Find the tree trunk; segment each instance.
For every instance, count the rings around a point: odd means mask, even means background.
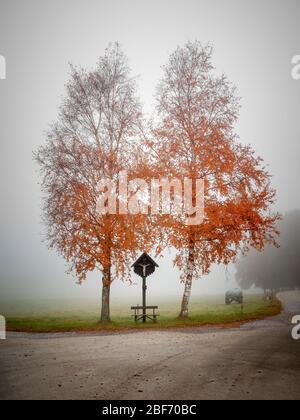
[[[181,311],[179,317],[182,318],[188,318],[188,308],[191,292],[193,278],[193,274],[195,258],[194,253],[195,249],[195,245],[193,240],[191,237],[190,241],[189,250],[188,262],[187,273],[185,282],[184,287],[184,292],[182,300],[181,309]]]
[[[102,298],[101,317],[101,322],[110,322],[110,295],[111,275],[111,270],[112,269],[108,268],[103,271],[103,277],[102,281],[103,285],[102,286]]]

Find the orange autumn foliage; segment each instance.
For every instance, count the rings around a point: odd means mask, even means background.
[[[169,244],[177,249],[175,263],[182,271],[182,276],[185,286],[180,316],[188,316],[188,305],[193,279],[209,272],[213,263],[228,263],[235,260],[239,252],[247,252],[251,246],[261,251],[267,243],[276,245],[278,214],[273,214],[270,210],[276,195],[270,184],[271,177],[264,166],[261,158],[257,157],[251,147],[242,145],[234,131],[234,126],[238,118],[239,100],[236,96],[235,89],[224,76],[215,76],[211,62],[212,47],[208,46],[203,47],[198,41],[188,43],[183,47],[178,49],[171,55],[168,63],[164,68],[164,74],[157,91],[157,114],[153,130],[154,141],[151,141],[151,148],[156,159],[157,171],[164,175],[179,178],[188,177],[205,180],[205,219],[201,225],[187,226],[175,217],[160,218],[167,232]]]
[[[98,214],[96,206],[99,193],[97,189],[98,182],[104,178],[115,179],[120,171],[127,170],[129,176],[135,176],[138,165],[138,141],[141,131],[142,117],[140,104],[136,95],[136,83],[130,76],[126,59],[118,44],[109,47],[95,69],[90,71],[71,67],[71,77],[66,87],[67,93],[61,106],[57,122],[49,130],[46,145],[41,147],[36,155],[43,176],[44,208],[44,219],[47,229],[47,237],[49,244],[65,257],[81,283],[88,272],[97,269],[102,273],[102,304],[101,321],[109,321],[110,317],[109,305],[110,287],[112,280],[117,277],[122,279],[129,278],[129,268],[139,249],[147,249],[152,239],[150,235],[144,235],[147,231],[146,217],[142,215],[130,216],[115,214]]]
[[[135,80],[131,78],[127,62],[118,44],[109,47],[93,71],[71,68],[71,77],[66,87],[67,93],[61,107],[57,121],[48,132],[46,145],[40,148],[36,156],[43,176],[44,216],[49,244],[62,254],[81,283],[89,272],[98,269],[102,275],[102,302],[101,321],[110,321],[110,285],[114,278],[129,279],[129,267],[139,250],[148,251],[155,249],[158,255],[168,245],[178,250],[175,263],[181,270],[185,288],[180,316],[187,316],[192,280],[208,272],[213,263],[229,264],[241,252],[246,253],[251,246],[261,251],[267,243],[276,245],[276,223],[280,216],[270,211],[276,195],[270,184],[271,178],[262,161],[249,146],[242,145],[233,129],[238,117],[239,102],[234,89],[224,76],[216,77],[211,64],[211,49],[194,42],[179,48],[172,54],[157,92],[157,113],[148,142],[144,140],[144,125],[140,104],[137,97]],[[127,170],[128,181],[139,178],[147,182],[154,178],[199,178],[205,181],[205,220],[200,225],[186,225],[178,215],[109,214],[101,215],[97,212],[98,182],[104,179],[116,180],[122,170]]]

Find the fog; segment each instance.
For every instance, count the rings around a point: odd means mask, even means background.
[[[292,57],[300,53],[300,5],[299,0],[255,0],[251,2],[244,0],[150,0],[54,0],[50,1],[30,0],[24,1],[0,0],[0,54],[6,59],[6,80],[0,80],[0,183],[1,193],[0,222],[1,226],[0,253],[0,300],[15,302],[25,299],[35,300],[65,298],[76,300],[100,296],[100,275],[93,272],[81,287],[71,275],[67,275],[65,262],[42,242],[41,203],[38,169],[32,159],[32,152],[45,141],[45,132],[49,124],[55,119],[68,75],[69,62],[91,68],[110,41],[119,41],[128,56],[133,73],[139,76],[140,93],[146,114],[151,114],[155,87],[161,75],[161,68],[177,45],[196,39],[214,46],[213,62],[219,74],[224,72],[237,87],[242,106],[237,130],[244,144],[251,144],[269,165],[270,172],[274,175],[273,184],[278,191],[278,200],[273,209],[283,212],[300,207],[299,186],[299,140],[300,128],[299,107],[300,82],[291,77]],[[177,270],[173,268],[171,252],[165,252],[165,259],[158,259],[159,268],[149,280],[149,297],[181,296],[182,290]],[[222,267],[214,267],[210,275],[196,281],[193,287],[193,294],[223,293],[226,289],[235,285],[233,266],[227,271]],[[112,297],[127,297],[137,304],[141,292],[140,280],[133,274],[133,286],[117,281],[112,286]]]
[[[243,289],[248,289],[254,285],[267,290],[291,289],[300,287],[300,210],[287,212],[279,224],[280,236],[278,243],[279,247],[267,246],[263,253],[252,250],[247,256],[239,259],[236,266],[237,267],[236,278]]]

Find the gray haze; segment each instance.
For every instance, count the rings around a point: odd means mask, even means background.
[[[236,279],[243,289],[247,289],[255,285],[266,290],[276,290],[290,288],[300,287],[300,210],[287,212],[279,223],[280,235],[280,247],[269,246],[261,253],[253,250],[245,257],[239,258],[236,265]]]
[[[44,140],[48,124],[55,119],[68,74],[68,62],[87,67],[93,66],[110,41],[119,41],[127,53],[134,74],[139,75],[140,92],[146,111],[151,114],[154,90],[161,73],[161,68],[177,45],[196,38],[203,43],[211,42],[214,46],[213,62],[219,72],[224,72],[237,87],[242,100],[242,111],[237,129],[243,143],[250,143],[269,165],[274,178],[273,182],[278,191],[278,202],[275,209],[282,212],[300,207],[299,186],[299,139],[300,129],[299,106],[300,82],[291,78],[291,58],[300,53],[300,0],[168,0],[53,0],[49,1],[33,0],[0,0],[0,54],[7,59],[7,80],[0,80],[0,186],[1,190],[0,295],[1,299],[43,298],[68,297],[74,299],[97,297],[100,293],[100,278],[93,274],[83,286],[77,286],[73,277],[65,275],[66,267],[62,258],[49,251],[41,241],[43,228],[40,221],[41,198],[37,168],[32,159],[32,153]],[[149,294],[175,295],[180,297],[182,288],[178,280],[178,273],[173,269],[170,257],[159,261],[160,269],[149,281]],[[195,282],[193,293],[222,292],[229,287],[224,269],[218,267],[207,277]],[[135,304],[140,294],[140,287],[114,282],[112,296],[129,296]],[[231,267],[228,276],[230,285],[234,282],[234,271]]]

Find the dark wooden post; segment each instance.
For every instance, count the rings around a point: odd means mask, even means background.
[[[144,275],[143,280],[143,323],[147,322],[146,321],[146,293],[147,287],[146,282],[146,278]]]

